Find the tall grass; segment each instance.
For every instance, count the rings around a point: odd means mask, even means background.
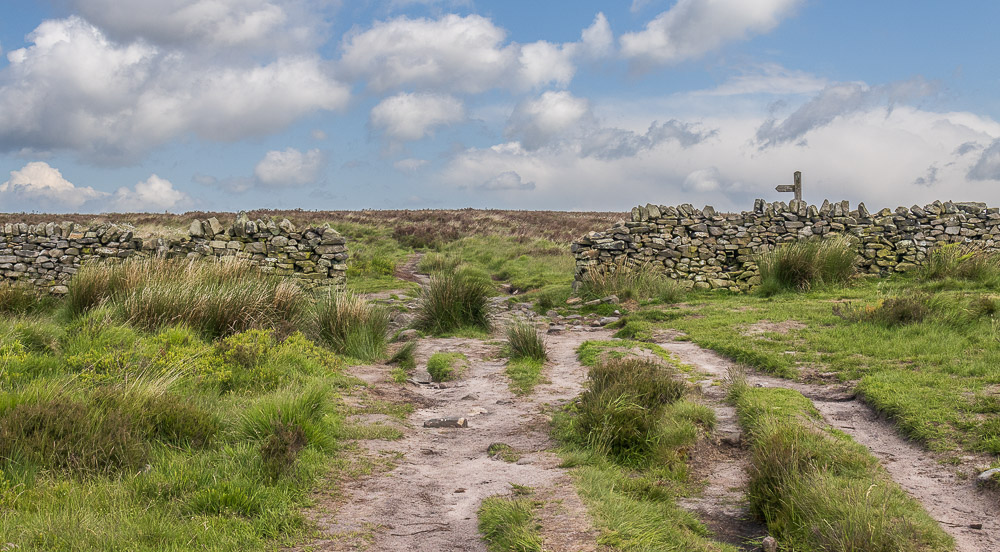
[[[5,313],[20,314],[24,314],[34,310],[41,305],[43,301],[39,296],[39,292],[35,290],[33,286],[29,284],[0,282],[0,312]]]
[[[923,278],[930,280],[942,280],[948,278],[952,278],[982,283],[988,283],[1000,280],[1000,256],[995,252],[991,252],[975,246],[956,244],[947,244],[930,251],[924,265],[918,274]]]
[[[378,359],[385,354],[389,317],[384,309],[370,304],[361,296],[348,293],[332,293],[323,298],[314,308],[316,328],[319,338],[336,352],[367,362]]]
[[[492,291],[489,283],[483,279],[460,274],[447,273],[433,277],[428,285],[421,293],[419,306],[413,326],[417,329],[435,335],[443,334],[466,328],[488,331],[492,328],[489,316],[489,299]]]
[[[538,532],[538,525],[534,518],[535,503],[529,498],[493,496],[484,499],[478,512],[479,529],[488,545],[488,551],[493,552],[543,552],[542,540]]]
[[[515,321],[508,326],[506,332],[506,342],[504,346],[504,352],[507,357],[513,360],[520,359],[530,359],[543,362],[548,359],[547,347],[544,339],[533,325],[524,321]]]
[[[594,270],[587,273],[582,281],[578,291],[581,297],[588,299],[596,299],[614,295],[623,300],[633,299],[641,301],[653,299],[663,303],[676,303],[682,301],[686,292],[685,288],[675,280],[667,276],[651,264],[632,266],[623,262],[619,262],[603,270]]]
[[[102,304],[109,304],[117,316],[135,326],[148,329],[183,323],[210,336],[223,336],[255,328],[279,328],[288,333],[300,323],[305,310],[304,295],[298,286],[290,281],[265,274],[249,263],[232,260],[192,262],[157,259],[130,260],[114,265],[85,265],[71,282],[67,304],[71,314],[80,315]]]
[[[807,290],[818,285],[842,283],[850,279],[855,273],[858,256],[854,244],[846,237],[837,236],[825,239],[811,239],[789,243],[756,257],[762,280],[759,291],[764,296],[788,290]]]

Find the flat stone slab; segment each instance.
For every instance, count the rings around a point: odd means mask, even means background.
[[[437,418],[429,419],[424,422],[423,426],[429,428],[468,428],[468,420],[464,417],[448,417],[446,418]]]

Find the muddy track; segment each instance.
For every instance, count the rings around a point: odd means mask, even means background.
[[[816,407],[831,426],[845,432],[868,449],[877,457],[893,479],[928,511],[955,540],[957,552],[1000,552],[1000,499],[997,492],[976,488],[975,477],[960,478],[955,467],[942,464],[934,454],[900,436],[892,423],[886,420],[857,398],[851,388],[840,385],[819,385],[797,382],[748,371],[747,378],[749,384],[794,389],[811,399]],[[723,382],[734,362],[690,342],[678,341],[665,341],[658,343],[684,363],[692,366],[710,378],[702,385],[706,390]],[[727,425],[732,414],[717,408],[721,423]],[[711,486],[704,495],[708,501],[712,498]],[[964,466],[967,473],[976,466]],[[723,509],[713,505],[716,510]]]
[[[434,351],[461,352],[469,356],[470,368],[460,380],[447,383],[443,390],[431,385],[408,385],[418,409],[406,421],[403,438],[396,441],[362,441],[372,452],[396,453],[400,460],[391,472],[354,482],[336,504],[320,504],[314,511],[332,513],[312,515],[323,536],[308,545],[308,550],[451,551],[486,551],[478,531],[477,511],[484,497],[510,493],[513,484],[535,488],[535,498],[544,504],[539,514],[546,551],[593,551],[597,535],[565,469],[559,468],[560,459],[549,450],[554,446],[549,436],[548,412],[552,406],[564,403],[581,393],[587,370],[576,361],[575,348],[586,339],[607,339],[607,332],[569,332],[548,338],[550,359],[543,374],[549,381],[538,386],[532,395],[517,398],[509,390],[497,346],[473,339],[453,338],[420,340],[416,354],[418,366],[423,366]],[[371,384],[373,393],[401,393],[397,385],[385,383],[387,367],[359,367],[351,370]],[[426,419],[453,416],[467,417],[469,426],[465,429],[432,429],[421,426]],[[486,451],[491,443],[506,443],[522,455],[514,464],[490,458]]]

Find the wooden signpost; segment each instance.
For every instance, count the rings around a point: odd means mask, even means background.
[[[802,197],[802,192],[801,171],[795,171],[793,177],[794,185],[778,185],[775,189],[779,192],[793,192],[796,200],[801,201]]]

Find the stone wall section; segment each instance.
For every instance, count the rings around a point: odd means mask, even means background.
[[[746,291],[761,281],[754,257],[784,243],[818,236],[847,235],[856,238],[862,272],[882,275],[910,270],[923,263],[929,250],[942,244],[963,243],[994,250],[1000,241],[1000,209],[973,202],[959,203],[937,201],[925,206],[900,207],[871,213],[862,202],[852,211],[847,201],[832,203],[825,200],[820,208],[800,201],[770,203],[757,199],[753,211],[732,214],[718,213],[710,206],[699,210],[688,204],[667,207],[649,204],[632,209],[631,221],[620,221],[604,232],[591,232],[571,245],[576,261],[575,279],[578,284],[590,271],[613,271],[625,267],[649,265],[692,288]]]
[[[107,223],[91,227],[79,227],[72,222],[36,224],[10,223],[0,226],[0,281],[27,282],[56,294],[67,294],[69,281],[82,265],[97,262],[116,262],[133,257],[152,257],[197,259],[240,258],[260,267],[263,272],[289,276],[297,279],[306,287],[329,286],[341,290],[345,284],[348,254],[345,238],[328,226],[298,230],[287,218],[279,222],[258,220],[252,221],[241,212],[232,225],[225,227],[215,218],[193,221],[186,232],[178,237],[153,237],[145,240],[135,236],[131,225]]]

